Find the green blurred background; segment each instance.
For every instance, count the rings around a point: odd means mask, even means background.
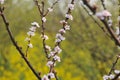
[[[69,31],[65,34],[66,38],[66,40],[62,42],[61,46],[63,50],[61,54],[60,53],[61,58],[61,62],[57,64],[55,68],[57,72],[59,79],[60,80],[102,80],[103,75],[108,73],[112,65],[112,62],[115,60],[116,56],[119,52],[118,48],[116,46],[113,41],[106,36],[102,31],[87,14],[80,6],[77,2],[76,5],[75,9],[72,13],[74,17],[74,20],[69,22],[71,26],[71,30]],[[15,48],[12,44],[5,28],[5,26],[2,20],[2,18],[0,18],[0,80],[37,80],[37,79],[33,74],[24,61]],[[6,9],[5,10],[5,14],[7,18],[10,23],[10,27],[17,42],[22,48],[25,52],[25,50],[27,44],[28,43],[23,40],[27,37],[27,30],[28,32],[30,25],[31,27],[31,22],[37,21],[41,25],[39,13],[36,6],[34,4],[32,0],[6,0],[5,5]],[[67,3],[71,0],[62,0],[62,2],[61,2],[54,7],[55,10],[46,17],[47,18],[47,22],[45,25],[46,29],[46,33],[49,37],[49,41],[48,39],[46,43],[53,47],[54,45],[55,35],[60,28],[62,27],[59,22],[59,21],[64,19],[64,16],[67,9]],[[29,50],[28,58],[36,70],[42,72],[42,76],[47,73],[49,69],[46,65],[46,60],[44,52],[42,46],[42,41],[40,37],[40,33],[41,29],[40,28],[37,32],[35,37],[32,37],[32,41],[34,48]],[[114,12],[112,18],[114,23],[118,23],[116,21],[118,13],[117,8],[113,8],[112,6],[117,7],[116,3],[111,2],[107,6],[111,12]],[[54,0],[45,0],[46,4],[45,3],[46,8],[48,8]],[[118,64],[116,68],[119,69],[119,64]],[[101,9],[101,7],[98,8]],[[108,0],[111,1],[113,0]],[[98,4],[100,3],[99,1]]]

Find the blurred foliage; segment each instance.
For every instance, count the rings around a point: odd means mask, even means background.
[[[110,69],[115,58],[119,51],[112,40],[107,37],[94,22],[90,18],[81,7],[76,6],[77,8],[73,11],[74,21],[70,21],[71,26],[71,30],[66,33],[68,34],[65,34],[66,38],[66,40],[62,43],[61,48],[62,46],[63,51],[60,55],[62,59],[61,58],[61,63],[57,63],[56,70],[58,72],[57,75],[59,76],[59,80],[102,80],[102,75],[107,74]],[[6,30],[5,29],[2,19],[0,18],[0,48],[0,80],[37,80],[36,78],[21,57],[15,48],[12,44],[10,40]],[[27,36],[27,32],[30,26],[31,26],[30,23],[35,21],[40,23],[41,25],[39,13],[32,0],[6,0],[5,7],[6,7],[5,12],[5,14],[7,18],[10,23],[10,27],[16,40],[17,40],[18,45],[19,44],[22,48],[24,52],[27,44],[24,40]],[[54,38],[57,31],[62,27],[59,22],[59,21],[64,19],[64,15],[66,10],[67,10],[65,3],[68,3],[66,2],[62,2],[62,3],[55,6],[55,10],[46,17],[47,19],[47,23],[45,24],[46,28],[46,33],[50,39],[46,43],[53,47],[54,45]],[[48,68],[46,65],[46,61],[44,52],[42,48],[42,41],[40,37],[40,30],[42,29],[39,29],[36,34],[36,36],[32,38],[32,42],[34,46],[34,48],[29,50],[28,58],[36,70],[42,72],[42,75],[48,72]],[[54,0],[50,0],[50,2],[45,4],[48,8],[51,5],[51,1],[55,1]],[[113,13],[116,15],[112,17],[116,17],[118,13]],[[117,18],[113,18],[114,21]]]

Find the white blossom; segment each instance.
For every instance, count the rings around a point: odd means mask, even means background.
[[[59,32],[61,33],[65,33],[67,32],[63,29],[60,29]]]
[[[55,55],[53,58],[55,59],[53,60],[60,62],[61,61],[59,56]]]
[[[119,74],[120,72],[120,70],[114,70],[115,75],[116,74]]]
[[[25,40],[26,41],[30,41],[30,38],[26,37]]]
[[[111,25],[113,24],[108,24],[109,27],[113,26]]]
[[[45,47],[47,50],[51,51],[51,47],[47,45]]]
[[[104,75],[103,78],[103,80],[108,80],[109,78],[109,76],[108,75]]]
[[[32,26],[33,27],[29,28],[29,30],[35,32],[36,31],[36,27]]]
[[[112,20],[110,19],[109,18],[108,23],[111,23],[112,25]]]
[[[68,9],[69,7],[72,11],[74,8],[74,4],[68,4]]]
[[[105,75],[103,76],[103,80],[114,79],[115,75],[111,74],[109,75]]]
[[[89,12],[89,15],[93,15],[93,12]]]
[[[29,35],[27,36],[35,36],[35,33],[31,31],[30,31],[26,33]]]
[[[108,17],[112,16],[110,12],[106,10],[104,10],[103,9],[102,14],[104,17]]]
[[[49,67],[51,67],[54,63],[52,61],[48,61],[46,65]]]
[[[115,32],[118,36],[120,34],[119,27],[116,27],[116,32]]]
[[[63,50],[58,46],[56,46],[54,49],[55,52],[59,53]]]
[[[55,77],[54,73],[50,72],[49,74],[48,72],[48,76],[51,78],[55,78]]]
[[[70,14],[66,14],[65,17],[71,20],[73,20],[73,16]]]
[[[112,25],[112,20],[110,18],[108,21],[108,26],[111,27]]]
[[[0,4],[4,4],[4,0],[0,0]]]
[[[70,30],[70,26],[68,25],[66,25],[64,26],[65,30]]]
[[[106,10],[102,10],[104,11],[98,12],[97,11],[96,15],[99,19],[104,20],[106,16],[107,17],[108,17],[112,16],[110,12]]]
[[[45,22],[46,22],[46,18],[44,17],[42,17],[42,21]]]
[[[60,23],[62,24],[66,24],[68,23],[64,20],[61,20]]]
[[[99,19],[104,20],[104,17],[101,12],[98,12],[95,14]]]
[[[46,75],[44,75],[42,79],[43,80],[49,80],[48,76]]]
[[[65,40],[65,36],[64,38],[60,33],[57,33],[56,36],[56,38],[61,40]]]
[[[47,35],[41,35],[41,38],[47,40],[49,39]]]
[[[50,54],[48,54],[49,57],[54,56],[56,52],[55,51],[51,51]]]
[[[55,42],[61,42],[61,39],[56,39]]]
[[[35,36],[35,32],[37,27],[40,27],[38,23],[36,22],[31,23],[32,26],[28,29],[31,30],[27,32],[27,35],[30,36]]]
[[[51,12],[54,10],[52,8],[48,8],[48,11]]]
[[[36,22],[32,22],[31,25],[39,28],[40,27],[38,23]]]
[[[28,44],[29,48],[33,48],[33,45],[30,43]]]
[[[111,79],[112,79],[116,76],[112,74],[108,77]]]

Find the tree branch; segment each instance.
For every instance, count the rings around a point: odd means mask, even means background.
[[[120,73],[116,75],[112,80],[117,80],[120,75]]]
[[[101,20],[102,23],[103,21],[103,23],[111,36],[115,42],[116,45],[120,46],[120,42],[117,37],[114,33],[114,32],[111,27],[110,28],[105,20]]]
[[[83,8],[88,14],[91,18],[98,26],[105,34],[107,36],[111,39],[111,37],[103,26],[101,26],[99,22],[92,16],[86,8],[82,5]]]
[[[105,19],[100,21],[105,25],[105,26],[108,32],[112,38],[114,40],[116,45],[120,46],[120,42],[115,34],[115,33],[112,28],[108,26],[108,24]],[[85,5],[91,10],[91,12],[95,13],[95,11],[91,9],[92,7],[88,4],[87,0],[82,0]],[[103,6],[104,8],[106,7],[104,6]],[[102,1],[103,1],[104,0],[102,0]]]
[[[34,74],[38,79],[39,80],[41,80],[41,78],[35,70],[28,60],[25,56],[21,49],[18,45],[13,36],[11,31],[9,27],[9,23],[6,18],[4,14],[2,8],[1,10],[1,6],[0,8],[1,16],[6,27],[6,29],[11,40],[14,46],[15,46],[19,53],[22,57],[28,66]]]
[[[110,75],[115,68],[116,65],[119,59],[118,55],[115,61],[115,63],[114,61],[111,69],[108,75]]]

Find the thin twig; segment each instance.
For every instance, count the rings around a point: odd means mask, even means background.
[[[6,18],[2,10],[1,9],[0,7],[1,16],[6,27],[6,29],[11,40],[14,46],[15,46],[19,53],[22,57],[28,66],[34,74],[38,79],[39,80],[41,80],[41,78],[35,70],[26,57],[25,58],[24,51],[23,53],[20,47],[19,47],[15,40],[9,27],[9,23]]]
[[[44,0],[41,2],[42,6],[42,17],[44,17]]]
[[[48,9],[45,13],[44,5],[44,1],[41,2],[42,6],[42,8],[40,8],[38,4],[40,3],[36,0],[35,1],[37,7],[38,5],[39,14],[40,12],[41,19],[42,25],[41,23],[42,31],[41,33],[44,37],[45,33],[45,22],[43,22],[42,18],[48,15],[49,11]],[[43,42],[43,45],[44,51],[46,55],[46,58],[49,59],[47,50],[46,49],[46,40],[44,38],[42,44]],[[50,8],[53,8],[56,3],[58,3],[59,0],[58,0],[54,2]],[[43,10],[40,10],[41,9]]]
[[[103,20],[100,21],[104,24],[104,25],[111,37],[114,41],[116,45],[120,46],[120,42],[117,37],[117,35],[115,35],[115,33],[112,28],[112,26],[110,27],[107,22],[108,21],[110,17],[107,18]],[[119,57],[117,57],[114,63],[113,64],[113,65],[108,75],[110,75],[114,69],[119,59]],[[92,10],[91,9],[87,2],[84,2],[84,0],[83,1],[84,3],[94,14],[94,11]],[[104,5],[104,0],[101,0],[104,10],[106,10],[105,3]],[[118,75],[116,75],[114,79],[111,80],[116,80],[120,75],[119,73]],[[87,13],[89,13],[88,11]],[[120,21],[119,24],[120,25]],[[86,8],[85,9],[86,11]],[[119,11],[120,13],[120,10]],[[93,19],[94,19],[94,18],[93,17]],[[120,26],[119,26],[119,27],[120,27]]]
[[[91,18],[98,26],[105,34],[107,36],[111,39],[111,37],[103,26],[101,26],[97,20],[92,16],[86,8],[82,5],[83,8],[88,14]]]
[[[93,13],[94,15],[96,12],[96,10],[90,6],[87,0],[82,0],[83,2]]]
[[[120,74],[120,73],[116,75],[112,80],[117,80],[119,78]]]
[[[39,0],[34,0],[34,1],[38,8],[38,10],[40,14],[41,16],[42,14],[42,13],[39,2],[37,1]]]
[[[28,44],[25,52],[25,54],[26,58],[28,55],[28,51],[30,47],[29,46]],[[31,42],[31,40],[29,40],[28,43],[29,45]],[[28,37],[31,38],[31,35]]]
[[[51,70],[54,70],[54,65],[56,61],[53,59],[54,64],[53,65],[50,69],[49,72],[51,72]],[[69,7],[68,10],[66,13],[67,14],[71,14],[71,9]],[[58,46],[60,47],[60,43],[63,41],[59,42],[56,42],[55,47]],[[58,74],[54,73],[56,80],[58,80],[57,75]],[[71,0],[71,3],[69,4],[74,4],[74,1],[76,0]],[[69,18],[65,18],[65,22],[68,22]],[[65,23],[61,24],[64,26],[61,28],[66,29],[64,28],[66,24]],[[55,53],[55,55],[54,56],[58,54],[59,53]],[[63,35],[62,33],[61,35]]]
[[[41,23],[42,30],[41,33],[43,37],[45,35],[45,22],[42,20],[43,19],[43,17],[46,17],[49,12],[47,9],[46,14],[44,9],[44,1],[41,2],[42,5],[42,10],[40,10],[40,7],[38,7],[38,10],[39,10],[40,16],[41,17],[41,21],[42,23]],[[48,55],[48,53],[46,48],[46,40],[44,38],[42,42],[43,44],[44,51],[46,55],[46,57],[49,60],[50,59]],[[53,72],[53,69],[54,69],[54,65],[50,68],[49,74],[50,72]],[[55,79],[58,80],[57,73],[56,72],[54,74],[55,75]],[[53,3],[53,5],[50,8],[53,8],[53,7],[58,2],[58,0],[56,2]],[[39,4],[38,1],[36,1],[36,6],[40,6],[38,5]],[[55,61],[54,62],[55,63]],[[45,13],[45,14],[44,13]]]
[[[43,17],[46,17],[44,16],[44,1],[41,2],[42,5],[42,8],[39,6],[39,3],[38,0],[34,0],[35,1],[36,5],[38,7],[38,10],[41,18],[41,21],[42,23],[41,23],[42,30],[41,33],[43,37],[45,35],[45,26],[44,26],[45,24],[44,24],[44,21],[42,20]],[[46,58],[48,59],[48,54],[46,49],[46,40],[44,38],[42,42],[43,43],[44,52],[45,52]],[[42,9],[42,10],[41,9]]]
[[[115,63],[114,61],[110,71],[108,75],[110,75],[115,68],[116,65],[119,59],[118,55],[115,61]]]
[[[103,23],[107,30],[110,35],[115,42],[116,45],[120,46],[120,42],[114,32],[112,28],[108,26],[108,22],[107,24],[106,20],[101,20],[102,24]],[[94,13],[94,11],[90,9],[93,7],[90,8],[89,4],[87,4],[89,3],[85,1],[87,0],[83,0],[84,4]]]
[[[107,22],[105,21],[107,20],[101,20],[101,23],[102,21],[108,31],[112,38],[115,42],[116,45],[120,46],[120,42],[114,32],[112,28],[108,26]]]
[[[53,9],[54,5],[56,5],[57,4],[59,0],[56,0],[52,5],[50,8]],[[49,11],[47,8],[46,14],[45,12],[44,16],[48,15]]]

